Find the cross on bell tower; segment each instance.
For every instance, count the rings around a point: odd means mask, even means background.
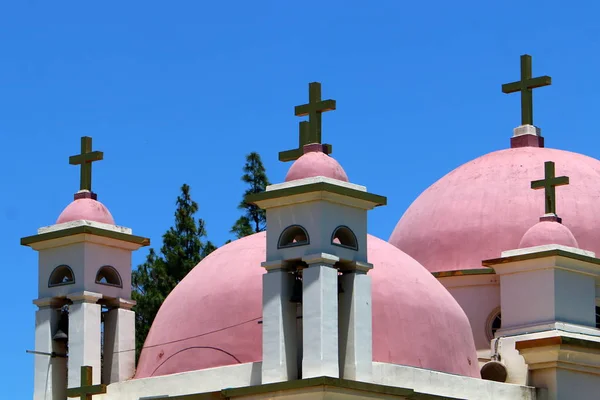
[[[556,195],[555,186],[569,185],[569,177],[565,176],[555,177],[555,163],[551,161],[547,161],[545,164],[545,179],[533,181],[531,183],[531,189],[545,189],[545,214],[552,214],[556,215]]]
[[[321,100],[321,83],[317,82],[313,82],[309,84],[309,101],[307,104],[295,106],[295,116],[309,116],[309,121],[304,121],[300,122],[299,131],[299,145],[297,149],[284,151],[279,153],[279,160],[284,162],[296,160],[304,153],[303,149],[304,145],[316,143],[321,145],[322,141],[322,113],[336,109],[336,101],[331,99],[327,100]],[[323,144],[323,152],[329,155],[332,151],[332,146],[328,144]]]
[[[81,154],[72,156],[68,159],[71,165],[80,165],[80,191],[87,191],[92,192],[92,162],[103,160],[103,152],[97,151],[92,151],[92,138],[85,136],[81,138]]]

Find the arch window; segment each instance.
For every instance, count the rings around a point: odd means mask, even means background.
[[[350,228],[346,226],[338,226],[334,231],[332,235],[332,244],[338,246],[348,248],[354,250],[358,250],[358,244],[356,236]]]
[[[113,267],[108,265],[100,268],[97,273],[95,281],[98,284],[106,285],[111,286],[122,287],[122,281],[120,276],[117,270]]]
[[[67,265],[60,265],[53,270],[49,278],[48,287],[60,286],[64,285],[75,284],[75,279],[74,274],[71,268]]]
[[[501,313],[499,307],[490,314],[486,323],[486,334],[489,340],[493,339],[497,330],[501,329]]]
[[[286,248],[300,246],[309,244],[309,237],[307,232],[302,226],[298,225],[293,225],[286,228],[281,234],[278,243],[278,248]]]

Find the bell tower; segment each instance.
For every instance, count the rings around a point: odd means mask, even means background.
[[[372,378],[372,332],[370,264],[367,259],[367,211],[386,203],[387,198],[369,193],[364,186],[349,183],[341,166],[330,155],[332,146],[321,144],[321,113],[336,109],[335,100],[321,100],[321,83],[311,83],[309,87],[309,103],[296,107],[296,116],[309,115],[309,121],[300,122],[299,148],[280,153],[280,161],[295,161],[284,183],[270,185],[264,192],[248,197],[248,201],[267,211],[267,258],[263,265],[267,272],[263,277],[263,347],[262,384],[266,383],[325,376],[370,382]],[[301,302],[301,312],[297,313],[297,302]]]
[[[81,165],[80,190],[75,194],[73,202],[61,213],[56,224],[38,229],[37,235],[22,238],[20,243],[39,252],[38,273],[38,298],[33,302],[39,307],[36,311],[34,393],[34,400],[65,400],[67,387],[79,387],[81,366],[92,366],[92,384],[119,382],[133,376],[135,365],[135,315],[131,309],[135,303],[131,299],[131,256],[133,251],[149,244],[149,239],[133,235],[131,229],[116,225],[110,213],[91,190],[91,172],[92,162],[102,160],[104,153],[91,150],[92,139],[84,136],[81,140],[81,154],[70,157],[70,164]]]

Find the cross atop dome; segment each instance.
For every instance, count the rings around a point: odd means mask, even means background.
[[[521,125],[533,125],[533,104],[532,89],[551,85],[551,76],[544,76],[532,78],[532,63],[530,55],[525,54],[521,56],[521,80],[515,82],[504,84],[502,86],[502,92],[508,94],[516,92],[521,92]]]
[[[321,113],[331,111],[336,109],[336,101],[331,99],[325,100],[321,100],[321,83],[317,82],[313,82],[309,84],[309,102],[295,107],[295,116],[309,116],[309,121],[301,121],[299,127],[299,148],[285,151],[279,153],[279,160],[284,162],[296,160],[304,154],[304,146],[310,144],[322,144],[322,122]],[[328,144],[323,144],[323,152],[329,155],[332,151],[332,146]]]
[[[555,186],[569,185],[569,177],[565,176],[555,177],[555,163],[551,161],[547,161],[545,164],[545,179],[533,181],[531,183],[531,189],[545,189],[545,210],[546,216],[542,217],[543,218],[547,217],[557,222],[561,222],[556,213],[556,201]]]
[[[92,138],[85,136],[81,138],[81,154],[76,155],[69,157],[69,164],[74,165],[80,165],[80,192],[88,193],[89,191],[90,196],[83,196],[88,197],[96,198],[92,191],[92,162],[103,160],[103,152],[97,151],[92,151]],[[79,198],[77,194],[75,198]]]

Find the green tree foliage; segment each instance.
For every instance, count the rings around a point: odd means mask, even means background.
[[[202,241],[207,237],[203,219],[196,220],[194,215],[198,210],[198,204],[190,197],[190,187],[185,183],[181,188],[181,193],[176,200],[175,223],[163,236],[163,243],[159,255],[151,248],[145,262],[139,266],[132,275],[133,298],[137,303],[134,309],[136,313],[136,359],[140,353],[152,323],[162,303],[175,286],[188,274],[191,269],[216,248],[210,241]]]
[[[246,162],[243,169],[244,174],[241,179],[249,186],[244,193],[243,198],[238,207],[239,209],[244,210],[244,214],[234,224],[230,232],[234,234],[239,238],[266,230],[266,220],[265,211],[256,206],[245,201],[248,195],[263,192],[269,184],[265,168],[258,153],[252,152],[246,156]]]

